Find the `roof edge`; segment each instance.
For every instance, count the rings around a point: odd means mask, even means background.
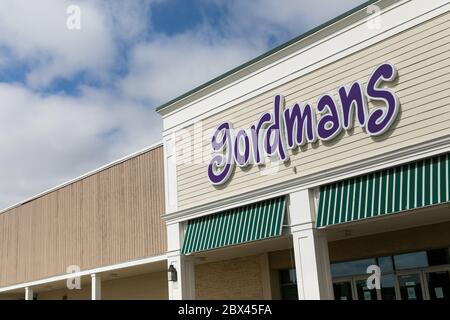
[[[261,61],[266,58],[315,33],[343,19],[380,0],[368,0],[360,5],[333,18],[311,29],[280,45],[226,72],[210,80],[175,98],[159,106],[155,109],[160,115],[163,110],[177,102],[194,94],[195,93],[208,87],[254,64]]]
[[[82,180],[93,175],[108,169],[114,166],[153,150],[159,147],[163,146],[163,141],[158,142],[140,150],[108,163],[107,164],[81,175],[42,192],[0,210],[0,214],[2,214],[13,209],[32,201],[48,194],[63,188],[74,183]]]

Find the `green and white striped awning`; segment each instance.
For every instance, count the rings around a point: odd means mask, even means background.
[[[375,217],[443,203],[450,201],[450,171],[449,154],[444,154],[427,159],[376,172],[323,186],[320,189],[318,212],[316,224],[317,228]]]
[[[284,196],[249,205],[202,217],[188,221],[182,249],[182,254],[188,254],[196,252],[214,249],[263,239],[282,235],[282,226],[286,205]]]

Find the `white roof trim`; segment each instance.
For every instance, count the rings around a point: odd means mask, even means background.
[[[20,206],[26,203],[36,199],[69,185],[79,181],[114,166],[152,150],[157,148],[163,145],[162,141],[159,142],[138,151],[116,160],[82,175],[63,183],[45,191],[28,198],[17,203],[0,210],[0,215],[10,210]]]

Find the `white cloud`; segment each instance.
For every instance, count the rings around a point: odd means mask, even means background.
[[[45,0],[37,1],[16,0],[0,2],[0,41],[2,45],[8,48],[17,59],[31,64],[31,71],[27,76],[27,83],[34,87],[40,87],[48,85],[55,77],[69,77],[81,71],[92,70],[104,71],[113,61],[115,47],[105,24],[105,18],[92,3],[86,2],[80,3],[81,11],[81,30],[69,30],[66,26],[67,15],[66,9],[72,2],[57,0]]]
[[[226,25],[230,31],[236,34],[257,34],[269,36],[288,36],[293,37],[325,22],[366,1],[364,0],[347,0],[343,1],[329,0],[252,0],[244,1],[234,0],[224,1],[216,0],[217,3],[225,8],[228,14],[225,20]]]
[[[138,45],[133,49],[130,60],[130,71],[120,84],[125,94],[132,97],[142,99],[148,99],[156,103],[162,103],[197,86],[246,61],[254,56],[263,49],[263,46],[253,45],[240,39],[223,39],[211,37],[206,33],[197,32],[193,33],[188,32],[171,37],[163,36],[155,37],[151,42]]]
[[[8,84],[0,84],[0,100],[2,104],[0,111],[0,145],[2,152],[0,160],[0,200],[0,207],[25,198],[104,164],[114,159],[138,150],[159,140],[161,128],[159,118],[153,111],[101,91],[84,90],[80,98],[61,96],[53,96],[43,97],[21,86]]]
[[[97,6],[106,18],[110,32],[114,38],[129,45],[131,43],[138,40],[151,29],[151,19],[150,11],[153,4],[164,1],[165,0],[135,0],[131,1],[117,0],[96,0]]]
[[[218,1],[214,2],[225,14],[212,24],[208,19],[195,29],[171,36],[155,35],[148,41],[134,47],[130,56],[128,75],[118,84],[125,95],[140,99],[147,99],[156,105],[165,102],[253,58],[267,50],[272,45],[271,41],[275,38],[279,44],[280,40],[287,40],[363,2],[363,0],[348,0],[337,6],[336,1],[328,0],[280,0]]]
[[[0,42],[3,47],[11,52],[11,56],[21,62],[29,64],[31,69],[27,76],[27,84],[34,88],[44,88],[54,80],[60,78],[69,78],[80,72],[86,72],[89,76],[102,81],[108,81],[109,71],[114,68],[117,56],[117,40],[129,43],[144,32],[147,26],[147,10],[149,10],[149,1],[98,1],[41,0],[37,1],[21,0],[2,0],[0,4]],[[69,6],[75,4],[80,8],[81,28],[73,30],[68,29],[66,23],[70,15],[66,11]]]

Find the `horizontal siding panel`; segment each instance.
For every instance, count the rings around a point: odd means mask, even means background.
[[[195,156],[202,152],[205,157],[205,164],[180,163],[177,167],[178,195],[178,208],[183,209],[246,192],[327,169],[331,166],[341,165],[394,150],[402,146],[414,144],[450,134],[450,117],[446,110],[449,105],[450,60],[449,13],[441,16],[406,31],[306,75],[219,114],[205,119],[202,123],[202,129],[206,132],[213,130],[218,123],[226,119],[232,122],[235,128],[246,128],[256,121],[260,114],[271,109],[273,96],[278,93],[285,95],[287,106],[297,102],[310,102],[314,105],[318,96],[326,92],[335,92],[338,85],[357,80],[365,82],[376,65],[389,60],[398,68],[399,80],[394,89],[401,102],[401,113],[397,122],[389,132],[389,139],[372,138],[363,133],[361,128],[355,127],[351,134],[345,133],[330,143],[324,144],[320,142],[313,148],[309,145],[291,157],[291,163],[286,167],[281,164],[279,173],[264,177],[255,166],[245,172],[238,168],[225,189],[217,190],[209,184],[206,174],[206,165],[210,153],[209,136],[196,140],[194,145],[190,146],[191,141],[177,141],[177,150],[190,150]],[[193,134],[193,127],[188,127],[185,132]],[[292,172],[293,166],[297,167],[297,175]],[[374,106],[370,103],[369,108]]]
[[[377,153],[384,148],[394,146],[393,151],[400,145],[411,144],[411,127],[414,127],[414,137],[418,137],[436,132],[439,133],[434,138],[442,136],[441,130],[450,134],[450,113],[441,114],[436,117],[421,121],[414,122],[414,125],[407,126],[394,131],[389,140],[378,144],[378,148],[374,150],[373,146],[363,139],[344,146],[337,146],[334,148],[327,148],[326,151],[321,151],[320,156],[296,157],[291,156],[291,164],[287,167],[281,165],[279,170],[276,174],[270,175],[261,175],[260,171],[253,168],[245,175],[235,175],[227,186],[226,190],[239,192],[244,184],[250,180],[252,186],[267,180],[274,181],[279,179],[286,180],[289,178],[296,178],[316,172],[329,169],[330,163],[336,166],[340,163],[344,164],[353,161],[361,160]],[[204,185],[200,184],[195,186],[190,187],[191,193],[188,199],[194,194],[207,197],[208,195],[200,191],[206,189]],[[292,167],[297,167],[297,174],[293,174]],[[179,194],[179,201],[184,200]],[[204,178],[207,179],[205,171],[203,174]]]
[[[416,56],[414,60],[404,60],[404,56],[392,57],[388,55],[384,56],[378,61],[368,60],[364,66],[364,70],[353,69],[342,77],[342,73],[332,76],[328,75],[327,79],[321,82],[316,82],[317,85],[306,86],[302,83],[303,88],[287,90],[283,89],[281,93],[285,96],[287,104],[291,104],[294,102],[310,102],[314,104],[319,96],[325,92],[331,91],[333,93],[338,85],[348,83],[349,81],[358,80],[365,84],[370,74],[377,64],[387,61],[393,62],[398,69],[401,80],[398,87],[396,87],[396,91],[401,91],[404,86],[414,84],[415,82],[422,81],[421,77],[427,77],[429,73],[439,69],[448,65],[448,61],[450,46],[450,42],[448,38],[435,44],[434,48],[430,49],[423,46],[419,47],[423,50],[428,49],[423,53]],[[233,108],[221,113],[221,119],[227,119],[232,118],[235,127],[247,127],[257,119],[260,114],[265,111],[270,110],[274,95],[281,92],[275,89],[268,98],[255,105],[255,104],[248,106],[243,105],[241,109],[248,112],[233,112]],[[202,126],[204,130],[214,130],[218,124],[214,117],[203,121]],[[187,141],[184,143],[180,142],[178,145],[182,147],[187,145],[191,142]],[[199,142],[197,141],[193,147],[200,147]],[[411,55],[411,49],[405,53]],[[186,130],[192,133],[192,128]],[[205,144],[205,140],[200,142]]]
[[[436,73],[430,73],[420,81],[416,81],[416,86],[411,86],[407,88],[396,91],[399,97],[401,104],[401,110],[397,126],[394,131],[409,124],[414,123],[417,118],[423,113],[437,107],[448,105],[448,100],[433,100],[441,96],[448,97],[450,94],[448,87],[448,82],[450,82],[450,65],[437,70]],[[196,179],[191,179],[200,173],[194,170],[195,167],[199,170],[203,169],[202,174],[206,174],[204,167],[187,164],[178,165],[178,176],[179,186],[182,187],[184,183],[189,184],[195,184]],[[353,141],[359,139],[367,139],[366,135],[360,127],[356,126],[351,136],[345,133],[340,141],[339,147],[346,145],[349,141]],[[325,150],[319,147],[302,154],[302,157],[310,157]],[[196,148],[193,152],[198,152],[202,150],[206,150],[210,149],[209,144],[204,146],[205,149]],[[441,73],[445,74],[437,78],[433,79],[434,76]],[[318,141],[315,145],[322,146],[322,142]],[[204,155],[208,156],[207,151],[204,151]],[[410,119],[413,115],[416,118]],[[206,160],[210,159],[207,156]]]
[[[275,176],[274,175],[272,179],[267,179],[262,182],[258,182],[258,187],[261,188],[269,187],[287,180],[281,177],[279,178]],[[249,184],[244,184],[239,190],[240,194],[241,193],[249,192],[254,190],[254,186],[253,186]],[[419,143],[425,141],[434,136],[429,135],[428,138],[424,136],[419,139],[412,139],[407,142],[415,143]],[[200,204],[203,201],[209,200],[211,199],[207,197],[205,198],[203,193],[203,195],[199,195],[195,200],[199,201]],[[384,152],[388,152],[397,149],[396,145],[391,147],[392,148],[386,148],[382,150]],[[450,130],[445,130],[445,134],[450,134]],[[336,166],[341,165],[341,163],[337,163]]]
[[[448,58],[444,57],[430,67],[431,71],[425,66],[427,72],[420,76],[409,78],[402,76],[402,83],[396,87],[396,93],[401,103],[401,109],[402,115],[408,113],[412,109],[417,107],[416,101],[421,100],[420,104],[429,99],[435,99],[437,94],[448,94],[448,83],[450,80],[450,63]],[[206,161],[209,160],[208,150],[210,150],[209,136],[205,136],[202,144],[196,143],[191,150],[192,154],[203,152],[207,157]],[[188,180],[187,177],[195,175],[188,163],[187,165],[178,165],[178,176],[179,180]],[[356,126],[354,130],[354,134],[363,134],[362,129]],[[246,126],[236,126],[236,128],[241,127],[245,128],[250,126],[250,123]],[[349,137],[345,136],[343,139],[344,142]],[[369,107],[373,107],[373,103],[369,103]],[[422,110],[417,110],[414,112],[422,112]],[[183,145],[180,150],[187,147]],[[264,111],[268,111],[267,106]],[[322,144],[319,140],[318,145]]]
[[[390,138],[394,139],[397,136],[410,133],[410,126],[422,122],[421,125],[425,123],[430,124],[449,120],[448,106],[450,105],[450,97],[447,97],[433,102],[432,105],[421,104],[410,112],[401,113],[401,119],[395,131]],[[330,150],[323,148],[317,148],[305,153],[304,157],[300,158],[303,165],[309,161],[313,162],[320,158],[326,158],[325,153],[331,153],[331,157],[335,153],[339,154],[347,150],[351,150],[365,145],[367,141],[358,138],[357,135],[365,135],[362,131],[351,136],[352,139],[345,139],[330,152]],[[191,191],[195,191],[197,186],[186,178],[182,181],[186,183],[179,186],[182,187],[188,185]],[[197,171],[204,170],[201,174],[206,175],[204,168],[200,165],[194,165],[196,175],[201,173]],[[247,179],[247,176],[240,176],[233,179]],[[260,174],[258,170],[255,170],[256,174]],[[289,152],[293,160],[292,152]],[[293,165],[297,164],[295,159],[293,164]],[[205,187],[200,183],[201,188]],[[290,170],[288,167],[284,170]],[[191,180],[197,181],[196,180],[191,178]],[[191,165],[191,170],[193,169]]]
[[[367,52],[366,49],[350,57],[343,58],[339,64],[340,67],[334,68],[335,64],[327,66],[284,85],[282,90],[287,99],[290,100],[308,101],[325,91],[329,91],[334,86],[358,79],[365,81],[375,66],[387,60],[396,59],[395,66],[399,63],[401,68],[413,65],[422,60],[418,56],[433,49],[442,50],[443,45],[446,49],[449,42],[448,31],[450,24],[447,17],[444,25],[437,25],[427,34],[423,35],[422,43],[417,39],[422,34],[414,29],[407,31],[405,37],[409,44],[407,46],[395,37],[390,39],[392,44],[385,41],[381,44],[375,45],[374,49],[369,51],[371,54],[365,56],[361,54]],[[247,109],[246,113],[236,113],[233,107],[221,113],[221,119],[232,115],[234,119],[240,119],[240,117],[251,117],[257,115],[264,109],[258,109],[271,104],[275,94],[279,93],[279,89],[274,89],[240,105],[240,109]],[[203,120],[204,128],[214,128],[217,124],[213,117]],[[436,32],[435,27],[440,29],[438,35],[431,32]],[[289,97],[294,93],[300,93],[296,96]],[[204,127],[209,123],[212,127]]]
[[[450,129],[448,120],[437,125],[435,130],[430,133],[430,129],[426,128],[417,129],[417,137],[410,134],[405,134],[402,140],[392,144],[386,145],[375,150],[369,147],[361,148],[358,152],[359,155],[355,156],[355,152],[350,150],[339,159],[334,159],[333,164],[335,167],[348,164],[349,160],[353,161],[357,161],[372,157],[382,153],[392,152],[398,149],[400,145],[411,145],[424,142],[444,136],[450,136]],[[330,167],[328,161],[325,166],[314,166],[310,168],[304,168],[300,165],[295,165],[299,167],[298,172],[301,171],[301,175],[292,173],[292,170],[280,170],[277,174],[262,176],[258,174],[249,178],[253,183],[242,183],[238,186],[234,186],[232,181],[228,187],[232,188],[230,192],[236,194],[240,194],[254,190],[256,185],[259,188],[263,188],[292,179],[322,171],[326,171]],[[211,194],[204,192],[197,192],[195,198],[190,197],[188,201],[202,203],[214,199]]]

